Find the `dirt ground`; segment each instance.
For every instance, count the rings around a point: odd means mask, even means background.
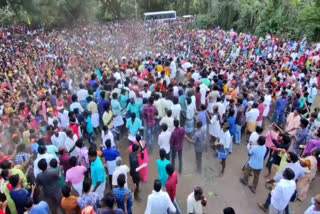
[[[182,213],[186,214],[186,201],[187,197],[193,190],[194,186],[202,186],[208,203],[204,211],[209,214],[218,214],[222,213],[223,208],[230,206],[234,208],[237,214],[255,214],[263,213],[257,205],[257,202],[264,202],[268,194],[268,190],[264,186],[267,179],[263,176],[267,173],[264,169],[261,174],[256,194],[252,193],[247,186],[242,185],[238,180],[242,174],[242,168],[247,158],[247,151],[244,140],[241,145],[233,145],[233,153],[228,157],[226,165],[226,170],[223,176],[220,175],[220,163],[218,158],[213,155],[213,151],[210,147],[203,155],[203,168],[201,176],[195,172],[195,159],[194,148],[185,140],[183,154],[183,172],[179,177],[176,197]],[[158,177],[156,162],[159,158],[158,149],[154,149],[154,152],[149,157],[149,181],[146,183],[141,183],[140,201],[134,201],[133,213],[138,214],[144,213],[148,195],[152,192],[154,179]],[[318,193],[320,189],[320,178],[318,175],[313,182],[308,194],[308,198],[303,202],[298,201],[290,204],[291,214],[303,214],[310,204],[310,198]],[[122,145],[120,151],[125,163],[129,165],[128,158],[128,145],[125,135],[121,141]],[[133,188],[131,178],[128,178],[129,188]],[[178,166],[178,162],[176,159],[176,169]]]

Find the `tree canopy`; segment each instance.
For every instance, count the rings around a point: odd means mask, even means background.
[[[39,24],[47,26],[58,26],[79,23],[101,22],[114,20],[142,18],[144,12],[168,10],[176,10],[178,15],[197,15],[198,27],[205,28],[219,26],[225,29],[233,28],[238,31],[253,33],[259,35],[264,35],[270,33],[290,39],[300,39],[305,36],[310,40],[320,41],[320,0],[84,0],[2,0],[0,3],[0,12],[1,16],[0,21],[2,25],[26,23],[27,24]]]

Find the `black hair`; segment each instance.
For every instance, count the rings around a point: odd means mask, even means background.
[[[1,164],[1,169],[5,170],[6,169],[10,169],[12,165],[10,161],[6,160],[4,160]]]
[[[64,197],[69,197],[70,196],[71,188],[67,185],[66,185],[62,187],[61,191]]]
[[[297,154],[291,151],[289,151],[288,154],[289,155],[292,162],[295,163],[299,160],[299,158]]]
[[[85,193],[90,191],[92,183],[90,179],[89,180],[88,178],[84,180],[83,183],[83,192],[85,192]]]
[[[164,122],[161,126],[161,130],[163,131],[167,131],[168,127],[169,126],[165,123]]]
[[[295,178],[295,174],[293,170],[290,168],[286,168],[283,173],[283,177],[287,179],[287,180],[291,180]]]
[[[47,168],[47,164],[46,159],[43,158],[39,160],[38,164],[38,168],[43,171],[45,171]]]
[[[154,189],[157,193],[158,192],[161,190],[162,185],[159,179],[155,179],[154,184]]]
[[[17,186],[19,183],[19,175],[17,174],[13,175],[12,174],[9,178],[9,182],[13,188],[17,187]]]
[[[132,152],[135,152],[139,150],[139,146],[137,144],[133,144],[132,147]]]
[[[57,168],[58,164],[57,160],[54,158],[50,160],[49,164],[51,168]]]
[[[263,132],[263,128],[261,126],[257,126],[256,128],[256,132],[259,134],[261,134]]]
[[[96,157],[97,156],[97,152],[96,149],[90,148],[88,152],[88,155],[91,157]]]
[[[79,139],[76,141],[76,145],[78,148],[82,148],[84,144],[83,141],[83,139]]]
[[[174,124],[175,128],[178,128],[179,126],[179,120],[174,120]]]
[[[72,156],[69,161],[69,164],[73,167],[77,165],[77,158],[74,156]]]
[[[32,198],[30,197],[28,197],[24,204],[24,207],[28,209],[32,207],[34,203],[33,202]]]
[[[166,165],[166,171],[169,176],[171,176],[174,172],[174,165],[173,164],[170,164]]]
[[[105,146],[108,148],[111,148],[111,140],[109,139],[108,138],[105,142]]]
[[[258,145],[263,146],[264,145],[266,140],[264,136],[259,136],[258,140],[257,141]]]
[[[112,209],[116,201],[116,199],[113,193],[112,192],[108,192],[105,196],[103,200],[104,204],[109,208]]]
[[[124,174],[120,174],[117,179],[118,186],[121,188],[123,188],[126,182],[126,178]]]
[[[159,151],[160,159],[163,160],[165,159],[166,155],[166,153],[165,149],[161,148]]]
[[[46,153],[47,149],[46,150],[46,146],[39,146],[38,148],[38,152],[39,154],[43,154]]]
[[[235,212],[233,208],[231,207],[226,207],[225,209],[224,207],[223,214],[235,214]]]

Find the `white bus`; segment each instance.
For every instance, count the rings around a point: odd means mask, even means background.
[[[154,20],[176,20],[176,11],[170,10],[172,11],[166,11],[152,12],[148,12],[144,13],[144,19],[145,21]]]

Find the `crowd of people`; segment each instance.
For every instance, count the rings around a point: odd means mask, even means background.
[[[319,109],[314,107],[320,84],[320,45],[308,43],[306,37],[300,41],[287,41],[272,35],[261,37],[217,28],[205,30],[189,29],[186,21],[165,22],[144,24],[126,21],[114,23],[90,25],[64,29],[31,28],[27,26],[0,27],[0,77],[1,81],[0,96],[0,151],[1,183],[0,189],[1,213],[21,214],[74,213],[132,214],[135,200],[146,200],[145,214],[157,214],[176,213],[201,214],[207,203],[203,187],[197,186],[186,198],[187,210],[180,209],[176,196],[178,181],[183,178],[183,158],[184,144],[189,143],[194,146],[194,160],[197,173],[202,174],[203,153],[208,152],[220,160],[221,166],[216,166],[223,177],[233,147],[246,145],[248,158],[243,167],[243,174],[239,176],[239,181],[255,194],[262,169],[266,170],[266,188],[270,190],[265,201],[257,204],[263,211],[272,214],[290,213],[290,204],[297,200],[305,201],[320,164],[320,118]],[[139,196],[139,182],[153,182],[153,191],[146,199]],[[315,195],[305,214],[320,214],[320,195]],[[157,166],[158,179],[149,181],[149,166]],[[230,206],[223,210],[207,212],[230,214],[239,213]],[[149,156],[160,156],[156,163],[149,162]],[[248,181],[252,175],[253,179],[251,186]],[[126,147],[125,152],[120,153],[120,149]]]

